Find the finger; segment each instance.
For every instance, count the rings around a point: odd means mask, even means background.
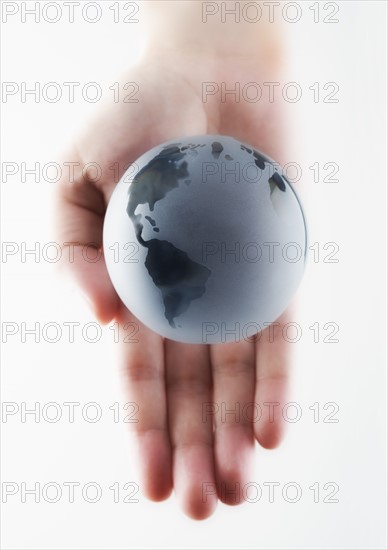
[[[252,407],[254,396],[255,372],[255,344],[250,341],[244,340],[239,342],[212,345],[210,352],[214,387],[213,392],[215,419],[215,455],[217,484],[220,499],[227,504],[237,504],[243,501],[243,486],[250,480],[252,461],[254,449],[254,438],[252,422]]]
[[[127,383],[129,403],[133,403],[132,411],[137,410],[135,422],[128,423],[135,441],[140,472],[141,484],[145,495],[150,499],[156,501],[167,499],[172,489],[171,464],[171,449],[168,432],[164,368],[164,358],[163,339],[145,326],[122,305],[119,316],[120,332],[122,339],[122,351],[123,369]]]
[[[217,503],[216,491],[208,488],[215,488],[215,483],[213,453],[213,433],[212,419],[203,419],[203,408],[211,399],[211,376],[207,346],[183,344],[167,340],[165,354],[168,403],[169,428],[173,451],[173,476],[174,488],[183,508],[187,514],[195,519],[203,519],[212,514]]]
[[[293,344],[286,340],[284,330],[285,325],[289,322],[290,313],[286,312],[274,323],[265,329],[259,336],[256,343],[256,387],[255,402],[261,411],[261,418],[254,424],[256,440],[264,447],[270,449],[276,447],[280,442],[284,433],[286,423],[282,414],[283,407],[286,402],[290,373],[290,367],[292,359]]]
[[[119,299],[110,281],[102,250],[102,237],[103,223],[107,200],[106,194],[89,177],[85,166],[76,151],[72,150],[67,156],[65,162],[72,163],[74,171],[67,173],[61,179],[57,197],[56,210],[57,236],[59,243],[63,250],[60,267],[71,273],[93,309],[97,317],[103,322],[108,322],[114,317],[119,305]]]

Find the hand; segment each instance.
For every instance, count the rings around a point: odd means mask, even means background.
[[[276,104],[223,101],[217,95],[204,102],[201,95],[203,82],[231,82],[230,67],[234,67],[233,82],[262,82],[256,57],[198,58],[193,54],[159,52],[145,58],[143,63],[126,74],[124,80],[139,83],[138,103],[111,103],[76,142],[65,159],[78,164],[74,181],[62,180],[58,195],[58,226],[60,243],[76,242],[74,261],[69,266],[78,283],[88,298],[101,322],[116,320],[120,323],[135,322],[139,325],[138,343],[123,344],[122,354],[130,401],[138,403],[138,423],[132,425],[137,446],[141,473],[141,485],[146,496],[155,501],[166,499],[174,488],[185,512],[193,518],[205,518],[214,511],[218,498],[229,504],[242,502],[244,484],[252,480],[251,469],[254,455],[255,439],[265,448],[274,448],[279,442],[282,434],[281,405],[285,399],[289,366],[289,350],[281,335],[283,317],[272,333],[266,328],[258,342],[250,341],[216,345],[187,345],[164,339],[140,323],[120,301],[112,286],[103,259],[93,264],[84,260],[81,245],[91,243],[100,249],[105,209],[118,179],[113,166],[119,166],[119,175],[146,150],[169,139],[208,133],[231,135],[255,146],[279,161],[283,155],[284,139]],[[82,174],[82,167],[96,161],[101,168],[101,177],[95,182],[92,171]],[[248,403],[260,405],[263,417],[255,422],[249,421],[254,411]],[[203,416],[204,406],[214,402],[217,414]],[[268,402],[280,403],[272,419],[269,413]],[[237,410],[236,415],[225,414],[225,410]]]

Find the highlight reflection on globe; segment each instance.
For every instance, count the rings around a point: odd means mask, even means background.
[[[218,343],[248,338],[273,322],[286,308],[302,278],[306,251],[306,231],[303,213],[295,192],[278,167],[262,153],[231,137],[218,135],[203,135],[161,144],[142,155],[126,172],[116,187],[108,206],[104,226],[104,252],[109,274],[119,296],[130,311],[144,324],[164,337],[187,343]]]

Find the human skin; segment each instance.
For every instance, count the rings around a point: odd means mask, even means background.
[[[110,281],[104,260],[93,263],[84,260],[81,245],[93,243],[101,249],[104,213],[117,181],[117,174],[112,165],[119,166],[119,175],[145,151],[167,140],[202,134],[219,134],[230,135],[252,145],[281,163],[287,156],[287,138],[283,114],[277,103],[264,100],[252,103],[227,94],[223,102],[219,93],[203,99],[203,86],[205,82],[225,83],[228,89],[251,82],[262,83],[281,79],[283,58],[280,32],[276,24],[235,22],[229,17],[224,24],[219,19],[202,23],[201,2],[160,2],[141,3],[150,37],[146,51],[141,61],[123,75],[123,82],[137,82],[139,103],[107,103],[93,122],[77,137],[64,155],[65,161],[78,163],[73,180],[62,178],[57,195],[57,228],[59,243],[79,243],[74,250],[74,261],[66,265],[90,303],[97,318],[104,324],[114,320],[120,323],[124,335],[126,322],[138,324],[137,343],[121,343],[121,358],[128,398],[138,405],[138,422],[130,425],[139,464],[140,485],[145,495],[156,502],[166,499],[173,489],[185,513],[196,519],[204,519],[212,514],[219,499],[228,504],[243,502],[243,486],[252,480],[256,441],[267,449],[277,447],[283,433],[284,421],[278,412],[286,401],[290,367],[290,345],[282,337],[282,327],[289,319],[289,313],[284,313],[275,326],[262,331],[260,339],[215,345],[183,344],[163,338],[144,326],[120,301]],[[254,401],[264,412],[257,422],[250,421],[247,414],[221,416],[221,404],[228,410],[245,407]],[[96,181],[81,168],[91,162],[97,162],[101,168],[101,177]],[[204,421],[203,409],[205,403],[215,403],[220,411]],[[272,419],[264,403],[279,403]],[[204,484],[215,488],[212,494],[204,495]],[[236,494],[228,493],[227,489],[237,489]]]

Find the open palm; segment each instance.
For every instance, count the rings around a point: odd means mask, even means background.
[[[247,142],[279,160],[283,153],[280,128],[281,116],[272,104],[239,102],[215,94],[203,100],[203,82],[228,82],[232,59],[218,62],[160,55],[144,61],[125,75],[124,81],[138,83],[137,103],[110,102],[84,134],[77,139],[66,156],[66,161],[77,163],[73,179],[62,179],[58,194],[58,228],[60,243],[79,243],[70,269],[92,304],[96,315],[103,323],[116,319],[123,327],[129,322],[136,322],[139,327],[136,343],[122,343],[122,355],[130,401],[138,404],[138,423],[131,424],[137,444],[143,492],[152,500],[162,500],[168,497],[173,487],[186,514],[198,519],[207,517],[212,513],[219,499],[228,504],[243,502],[244,485],[250,481],[256,439],[265,448],[272,448],[279,442],[282,430],[280,408],[267,403],[283,403],[286,391],[289,356],[286,342],[281,338],[283,317],[271,332],[267,328],[257,340],[215,345],[184,344],[162,338],[146,327],[127,310],[113,289],[103,260],[95,263],[85,261],[81,245],[93,243],[97,249],[101,247],[104,216],[107,204],[119,177],[129,165],[148,149],[167,140],[202,134],[226,134]],[[259,71],[253,59],[236,64],[233,82],[260,81]],[[98,163],[102,174],[97,180],[90,163]],[[258,406],[262,412],[261,418],[257,417]],[[81,170],[87,164],[91,170]]]

